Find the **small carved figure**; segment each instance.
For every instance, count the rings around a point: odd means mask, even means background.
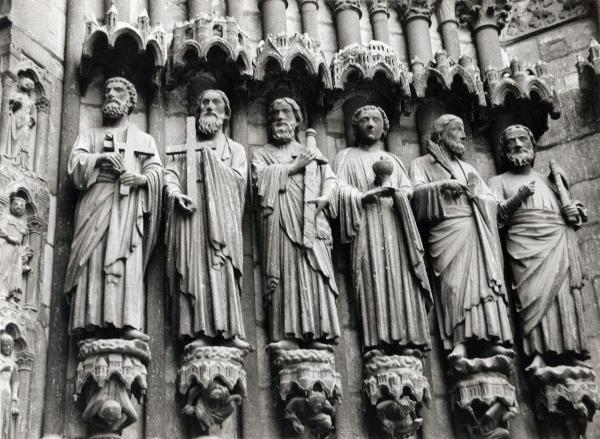
[[[17,164],[29,170],[30,135],[32,129],[35,125],[36,121],[36,116],[35,103],[31,95],[35,86],[33,80],[27,77],[21,77],[18,82],[17,91],[10,97],[9,104],[10,111],[9,120],[9,126],[6,135],[5,146],[5,151],[8,156],[16,160]]]
[[[8,333],[4,332],[0,336],[0,439],[13,439],[13,432],[15,424],[15,419],[19,414],[18,404],[19,402],[18,395],[19,389],[18,372],[16,362],[13,357],[14,341],[12,337]]]
[[[496,199],[491,191],[471,165],[461,160],[465,147],[463,143],[465,136],[462,120],[454,115],[443,115],[434,122],[427,154],[413,161],[409,170],[414,187],[413,203],[416,219],[427,233],[429,251],[436,290],[436,310],[439,320],[441,336],[446,350],[453,350],[448,358],[453,361],[469,356],[468,348],[475,349],[471,357],[513,354],[509,347],[512,343],[512,336],[508,317],[506,293],[502,283],[503,276],[500,248],[496,225]]]
[[[269,109],[269,143],[255,152],[252,161],[252,177],[258,193],[260,219],[262,230],[263,265],[265,272],[272,348],[295,349],[301,346],[316,349],[325,349],[339,337],[340,330],[336,307],[337,289],[331,259],[332,236],[330,227],[324,212],[336,185],[335,177],[326,159],[316,147],[305,147],[297,141],[298,125],[302,120],[301,112],[297,103],[288,97],[274,100]]]
[[[224,128],[231,115],[229,100],[223,92],[218,90],[206,90],[198,98],[199,105],[195,120],[190,117],[191,129],[185,146],[168,148],[167,153],[170,157],[166,173],[166,192],[168,196],[167,238],[168,252],[168,273],[174,300],[179,304],[179,336],[195,340],[196,345],[202,341],[208,346],[217,339],[229,341],[231,346],[246,350],[251,346],[243,341],[245,337],[240,299],[243,257],[242,218],[247,181],[247,163],[244,147],[224,134]]]
[[[10,195],[10,210],[0,216],[0,296],[18,302],[23,291],[23,275],[31,270],[28,263],[33,254],[31,249],[27,246],[23,246],[24,239],[28,233],[28,226],[25,219],[27,199],[25,195],[20,192],[15,192]]]
[[[565,411],[565,401],[571,401],[573,414],[570,418],[577,421],[580,435],[598,407],[598,395],[593,381],[594,373],[584,361],[590,358],[582,296],[583,276],[576,231],[587,218],[587,213],[582,204],[569,198],[567,173],[557,164],[551,161],[549,177],[533,170],[536,144],[532,132],[523,125],[512,125],[504,131],[500,139],[500,153],[508,168],[505,173],[491,178],[490,185],[502,201],[498,210],[499,224],[506,229],[506,248],[518,297],[517,307],[524,335],[523,344],[525,354],[532,360],[527,370],[537,382],[536,389],[545,388],[543,402],[550,411]],[[563,399],[562,408],[557,407],[559,398]]]
[[[144,271],[157,238],[160,221],[163,170],[154,139],[129,122],[129,116],[135,107],[137,96],[134,85],[122,77],[112,77],[106,81],[103,108],[104,126],[85,130],[80,133],[71,152],[68,173],[75,187],[81,192],[75,215],[75,230],[65,282],[65,289],[71,301],[70,331],[75,333],[103,328],[109,332],[115,328],[127,338],[148,339],[143,332],[145,324],[145,302]]]
[[[388,118],[380,107],[365,106],[355,112],[352,124],[357,146],[344,149],[336,155],[333,168],[340,182],[338,212],[343,242],[351,242],[353,284],[361,317],[364,349],[385,348],[395,348],[397,353],[413,349],[428,350],[430,344],[427,309],[433,303],[423,257],[424,250],[410,206],[412,187],[407,172],[399,159],[383,150],[383,141],[389,128]]]

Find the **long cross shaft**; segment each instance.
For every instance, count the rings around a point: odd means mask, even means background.
[[[196,151],[199,151],[203,148],[197,143],[196,136],[196,131],[195,118],[191,116],[186,119],[186,143],[182,145],[177,145],[168,147],[166,153],[170,155],[181,154],[186,153],[186,195],[192,199],[195,204],[197,201],[197,186],[198,176],[196,158]]]

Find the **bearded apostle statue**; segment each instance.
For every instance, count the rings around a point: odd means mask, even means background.
[[[571,401],[583,428],[595,409],[592,403],[598,396],[590,390],[594,385],[592,368],[584,362],[590,358],[582,296],[583,274],[576,231],[587,218],[587,213],[582,204],[571,200],[565,171],[554,162],[550,162],[550,175],[543,175],[533,170],[536,142],[530,130],[523,125],[513,125],[505,129],[500,138],[500,151],[508,170],[502,174],[491,178],[490,185],[502,201],[498,210],[499,223],[505,230],[505,240],[514,286],[517,292],[517,308],[523,334],[523,349],[531,362],[527,369],[538,382],[536,388],[553,387],[560,382],[555,391],[566,401]],[[550,412],[557,411],[558,399],[541,397],[538,401],[542,400]]]
[[[285,407],[285,417],[296,434],[308,428],[315,437],[327,437],[334,429],[334,407],[341,397],[341,378],[334,366],[333,345],[340,334],[336,303],[338,291],[334,276],[331,254],[332,240],[331,229],[325,214],[336,187],[336,180],[327,160],[318,150],[314,131],[307,130],[307,146],[298,142],[298,126],[302,121],[301,109],[293,99],[281,98],[273,101],[268,109],[269,143],[254,152],[252,160],[252,176],[257,194],[262,243],[262,261],[270,327],[270,353],[278,383],[278,392]]]
[[[123,77],[111,77],[105,83],[104,103],[102,109],[104,122],[102,127],[87,129],[80,133],[71,152],[68,167],[69,177],[80,195],[75,212],[74,234],[65,282],[65,289],[71,304],[70,333],[80,339],[75,389],[76,398],[83,397],[86,404],[81,417],[89,426],[89,435],[115,435],[137,420],[138,416],[130,399],[133,394],[140,400],[145,392],[146,365],[150,359],[148,336],[144,333],[146,300],[144,273],[158,236],[164,175],[154,139],[128,120],[136,105],[137,95],[134,85]],[[106,374],[106,364],[110,364],[110,373]]]
[[[126,338],[148,339],[143,333],[145,306],[144,271],[157,238],[160,221],[163,169],[154,140],[151,136],[141,131],[128,119],[138,100],[134,85],[125,78],[113,77],[106,81],[103,109],[104,126],[82,131],[75,142],[69,160],[68,172],[74,186],[81,192],[75,215],[75,228],[64,288],[71,301],[70,331],[74,333],[100,329],[110,331],[116,329]]]
[[[243,359],[252,348],[245,338],[240,297],[241,292],[243,255],[242,220],[247,183],[248,167],[244,147],[226,136],[224,132],[231,115],[230,103],[225,93],[219,90],[205,90],[199,95],[196,115],[187,119],[187,139],[184,145],[167,147],[168,160],[166,173],[167,215],[166,239],[167,243],[167,270],[173,302],[177,309],[178,336],[186,343],[179,373],[179,391],[188,398],[182,413],[196,416],[194,436],[207,432],[230,416],[245,395],[245,373],[243,369]]]
[[[424,249],[411,209],[412,185],[404,166],[398,158],[384,150],[384,140],[389,128],[388,118],[380,107],[369,105],[357,109],[351,122],[357,145],[345,148],[336,155],[333,168],[339,180],[337,212],[343,242],[351,243],[353,296],[359,310],[366,360],[365,389],[385,430],[394,437],[404,437],[415,432],[420,425],[420,405],[429,395],[429,386],[422,372],[421,355],[430,348],[430,341],[427,310],[433,304],[424,259]],[[404,391],[405,386],[413,391]]]
[[[462,120],[455,115],[443,115],[434,121],[427,154],[412,161],[410,172],[414,190],[412,201],[416,219],[425,237],[430,264],[437,318],[444,347],[448,355],[453,386],[451,390],[454,409],[462,419],[467,419],[466,428],[473,437],[509,437],[508,422],[517,412],[515,388],[508,381],[512,368],[512,340],[506,291],[504,287],[502,257],[497,227],[497,200],[474,167],[463,161],[465,132]],[[485,402],[485,410],[473,409],[481,396]]]

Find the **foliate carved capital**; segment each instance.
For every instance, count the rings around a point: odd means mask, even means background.
[[[512,3],[508,0],[457,0],[456,13],[459,17],[461,23],[466,23],[474,33],[482,27],[495,27],[498,32],[506,25],[509,19],[512,8]]]
[[[23,351],[16,354],[16,362],[19,370],[24,370],[31,371],[35,359],[35,355],[30,352]]]
[[[145,364],[150,359],[150,352],[147,343],[139,340],[106,339],[102,340],[85,340],[79,344],[79,362],[77,367],[75,389],[75,399],[83,398],[85,406],[82,416],[83,420],[90,425],[93,434],[119,437],[118,434],[126,427],[134,423],[139,419],[131,400],[132,394],[140,403],[147,390],[147,372]]]
[[[179,392],[187,398],[185,407],[182,412],[186,415],[195,417],[201,432],[207,432],[212,425],[220,425],[235,411],[235,407],[246,397],[246,374],[243,368],[244,358],[248,353],[240,349],[231,347],[209,346],[200,346],[192,342],[185,347],[183,358],[183,364],[179,371],[178,378],[178,384]]]
[[[389,18],[389,15],[388,0],[370,0],[368,4],[369,12],[371,16],[375,15],[377,13],[385,13]]]
[[[328,4],[332,9],[334,14],[337,14],[342,11],[346,10],[351,9],[355,11],[359,14],[359,17],[362,17],[362,12],[360,8],[360,4],[359,0],[327,0]]]
[[[538,411],[545,416],[562,416],[567,424],[572,426],[578,435],[585,436],[588,423],[592,422],[594,414],[600,407],[600,395],[596,384],[594,371],[586,365],[562,365],[553,367],[548,366],[528,368],[531,381],[536,392],[536,402]]]
[[[416,357],[395,355],[387,356],[377,349],[365,354],[365,378],[363,382],[365,392],[370,403],[382,424],[383,429],[392,437],[412,437],[421,426],[423,421],[421,411],[423,404],[428,404],[431,398],[429,383],[423,373],[422,361]]]
[[[278,377],[277,387],[279,395],[284,406],[285,418],[296,433],[302,433],[307,427],[314,437],[326,437],[335,430],[335,408],[342,397],[341,375],[335,371],[334,353],[326,350],[304,349],[285,350],[275,349],[271,351],[271,360]]]
[[[411,20],[420,18],[426,20],[431,25],[431,16],[433,7],[432,4],[432,0],[398,0],[396,7],[401,21],[405,24]]]
[[[436,12],[439,26],[447,22],[454,22],[458,23],[458,19],[456,13],[456,8],[457,0],[438,0],[436,4]]]

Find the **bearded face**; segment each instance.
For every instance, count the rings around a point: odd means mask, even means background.
[[[197,116],[197,132],[201,137],[212,138],[223,129],[223,127],[227,119],[227,110],[228,106],[225,101],[221,93],[216,90],[208,90],[200,95],[198,102],[199,104]]]
[[[218,132],[222,130],[223,125],[224,121],[224,116],[210,110],[205,109],[200,111],[197,120],[197,130],[200,135],[207,137],[211,137],[215,136]]]
[[[128,115],[129,110],[129,106],[126,102],[124,104],[116,102],[105,102],[102,108],[102,113],[105,118],[112,121],[118,120]]]
[[[504,131],[501,145],[509,168],[514,169],[518,169],[526,167],[532,167],[535,159],[535,153],[533,144],[529,134],[526,130],[518,126],[513,126]]]
[[[443,132],[440,139],[440,144],[445,147],[450,154],[455,157],[460,158],[464,155],[465,147],[463,141],[465,137],[464,128],[462,122],[458,120],[450,122]]]
[[[104,102],[102,109],[102,112],[105,119],[112,121],[116,121],[129,114],[130,104],[130,97],[128,89],[123,83],[116,81],[107,84],[105,91]]]
[[[283,101],[278,102],[276,101],[271,108],[270,117],[271,121],[270,140],[274,145],[284,145],[294,140],[297,123],[296,118],[294,114],[293,109],[290,105]]]

